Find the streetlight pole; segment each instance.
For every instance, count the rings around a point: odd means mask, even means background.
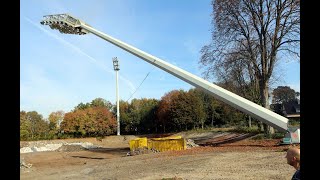
[[[119,67],[118,61],[117,57],[114,57],[113,59],[113,63],[114,69],[116,73],[116,95],[117,111],[117,116],[116,114],[117,120],[117,135],[120,135],[120,117],[119,104],[119,100],[118,85],[118,71],[120,70]]]

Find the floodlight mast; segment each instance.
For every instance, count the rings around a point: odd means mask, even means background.
[[[205,91],[220,100],[243,112],[248,114],[253,117],[273,127],[281,132],[289,132],[288,123],[288,119],[272,111],[235,94],[216,85],[199,77],[188,72],[180,68],[168,63],[161,59],[147,53],[130,45],[97,30],[82,21],[67,14],[60,14],[56,15],[52,15],[44,16],[44,20],[40,23],[44,25],[49,25],[53,29],[58,29],[61,33],[72,34],[76,34],[80,35],[89,33],[89,32],[115,45],[157,67],[175,76],[188,83]]]

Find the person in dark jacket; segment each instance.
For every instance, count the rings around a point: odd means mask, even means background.
[[[292,177],[292,180],[300,180],[300,149],[293,147],[294,148],[289,148],[286,155],[287,163],[292,166],[296,169],[296,171]]]

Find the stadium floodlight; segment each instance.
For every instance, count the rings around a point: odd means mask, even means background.
[[[40,23],[43,25],[49,25],[51,29],[56,29],[60,31],[61,33],[70,34],[74,34],[83,35],[89,33],[89,32],[82,28],[81,29],[81,25],[84,25],[85,23],[82,21],[73,17],[68,14],[58,14],[54,15],[48,15],[44,16],[44,18]],[[86,24],[88,26],[90,25],[88,25]]]
[[[203,90],[219,100],[243,112],[248,114],[254,118],[263,122],[275,128],[281,132],[288,132],[292,133],[288,129],[288,120],[287,118],[242,97],[216,85],[208,81],[182,69],[171,64],[159,58],[145,52],[135,47],[110,36],[104,33],[93,28],[87,24],[82,21],[67,14],[60,14],[58,15],[54,15],[44,16],[44,20],[40,23],[44,25],[49,25],[53,29],[58,29],[61,33],[74,34],[84,34],[91,33],[111,43],[132,54],[157,67],[192,85],[198,88]],[[300,135],[298,140],[300,143]]]
[[[117,135],[120,135],[120,116],[119,101],[118,82],[118,71],[120,70],[119,67],[119,62],[117,58],[118,57],[114,57],[113,59],[113,63],[114,69],[116,72],[116,98],[117,114],[116,112],[117,116],[116,115],[117,119]]]

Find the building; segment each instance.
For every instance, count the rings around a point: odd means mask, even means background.
[[[293,120],[301,122],[300,121],[300,101],[299,99],[295,99],[287,102],[283,102],[282,104],[271,104],[270,107],[273,111],[289,119],[289,120]]]

